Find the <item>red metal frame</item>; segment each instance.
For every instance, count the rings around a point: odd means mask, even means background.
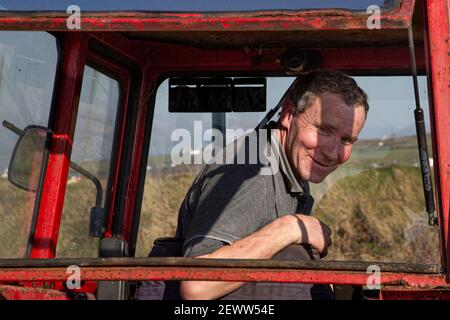
[[[120,181],[127,185],[123,221],[122,238],[128,242],[132,238],[133,224],[136,218],[139,183],[144,177],[138,176],[144,160],[144,143],[151,113],[151,98],[161,80],[170,74],[181,74],[185,72],[232,72],[250,74],[284,74],[279,59],[283,49],[213,50],[204,50],[183,45],[166,44],[153,41],[130,41],[118,33],[95,32],[89,33],[73,32],[64,34],[64,44],[59,91],[56,100],[56,111],[48,165],[44,181],[31,258],[54,258],[62,211],[83,71],[87,57],[88,37],[94,38],[113,48],[120,54],[136,63],[143,70],[143,79],[140,92],[135,129],[129,181]],[[366,28],[366,15],[355,15],[343,10],[338,13],[321,9],[321,18],[314,18],[315,10],[307,10],[296,13],[278,13],[269,12],[232,14],[168,14],[108,13],[106,18],[100,13],[89,13],[82,19],[82,30],[153,31],[226,30],[231,31],[288,29],[293,30],[361,30]],[[434,132],[436,133],[435,158],[438,164],[437,169],[439,204],[439,219],[443,240],[441,247],[443,265],[448,266],[450,262],[449,216],[450,212],[450,122],[448,73],[449,33],[448,21],[449,1],[427,0],[426,4],[428,29],[424,51],[421,47],[416,51],[418,68],[424,70],[426,63],[432,83]],[[297,282],[351,284],[365,285],[369,275],[362,272],[319,270],[299,270],[248,268],[144,267],[88,267],[82,268],[83,280],[201,279],[208,280]],[[408,73],[410,67],[408,48],[327,48],[315,49],[322,56],[322,67],[349,71],[356,70],[369,73],[376,72],[382,68],[386,74]],[[45,16],[17,16],[0,13],[0,28],[14,30],[66,30],[66,16],[56,14]],[[64,281],[67,276],[65,268],[45,268],[9,269],[3,268],[0,273],[0,281]],[[382,273],[382,283],[391,285],[402,284],[419,288],[424,287],[431,288],[448,285],[449,275],[401,273]],[[126,126],[131,79],[126,69],[113,62],[95,55],[88,56],[118,75],[124,85],[122,111],[122,121],[119,125],[118,155],[122,155],[124,149]],[[382,16],[383,29],[404,29],[410,25],[415,1],[405,1],[401,7]],[[121,165],[117,162],[112,169],[111,202],[107,223],[107,236],[111,236]],[[21,292],[17,297],[22,297],[24,293],[15,288],[0,286],[0,292]],[[49,293],[32,291],[31,295],[45,298]],[[256,55],[262,58],[255,61]]]
[[[89,52],[88,60],[100,65],[102,69],[113,75],[114,78],[119,81],[120,89],[120,99],[117,111],[119,121],[116,125],[116,129],[117,138],[115,147],[115,162],[111,164],[111,170],[112,174],[110,178],[109,203],[107,205],[108,209],[105,232],[105,237],[111,237],[113,222],[116,215],[116,205],[118,194],[121,173],[120,171],[122,163],[122,155],[124,150],[126,130],[127,117],[129,113],[130,105],[130,96],[131,92],[132,78],[129,70],[117,63],[111,61],[111,60],[100,55]]]
[[[449,38],[450,1],[434,0],[426,0],[426,12],[428,27],[428,42],[429,58],[427,59],[429,74],[432,85],[433,114],[434,130],[436,134],[435,142],[436,146],[434,155],[438,165],[435,166],[437,172],[436,176],[441,197],[438,209],[438,216],[441,235],[443,235],[443,243],[441,242],[442,261],[447,267],[450,266],[450,239],[449,235],[450,215],[450,111],[450,95],[449,60],[450,49]],[[450,278],[449,270],[447,268],[447,276]]]
[[[154,74],[147,68],[144,73],[139,100],[139,108],[137,116],[136,131],[135,130],[130,177],[126,193],[127,195],[125,205],[122,233],[122,237],[128,241],[131,239],[132,235],[134,219],[137,219],[135,212],[136,212],[136,204],[138,196],[138,187],[140,179],[145,179],[145,177],[140,177],[140,170],[143,159],[145,135],[146,130],[148,123],[150,109],[150,102],[153,94],[157,88],[157,81],[159,74]]]
[[[57,290],[42,289],[36,288],[27,288],[15,286],[0,285],[0,298],[11,300],[71,300],[71,298],[66,292],[62,292]]]
[[[269,73],[281,75],[285,74],[279,58],[285,49],[269,49],[262,52],[258,49],[240,50],[205,50],[181,45],[149,42],[145,45],[149,48],[150,66],[158,69],[162,76],[167,73],[198,72],[205,72],[220,71],[258,74],[263,73]],[[357,71],[363,74],[370,74],[376,71],[385,74],[410,74],[409,48],[391,47],[369,47],[367,48],[310,48],[319,56],[322,61],[321,67],[343,70],[353,72]],[[422,47],[417,47],[416,52],[417,66],[419,70],[425,70],[424,51]],[[255,65],[254,57],[261,56],[261,62]]]
[[[206,31],[226,30],[231,31],[256,31],[289,29],[290,30],[333,30],[337,29],[356,30],[366,30],[368,14],[364,11],[355,12],[350,10],[320,9],[321,10],[277,11],[237,12],[229,13],[189,13],[121,12],[89,12],[83,13],[81,21],[81,30],[88,31],[193,31],[201,30]],[[4,30],[32,30],[67,31],[67,14],[51,12],[45,13],[19,13],[4,12],[0,17],[0,24]],[[415,0],[403,1],[399,7],[383,13],[381,23],[385,30],[404,29],[409,25],[413,12]]]
[[[76,122],[76,118],[87,49],[87,37],[81,33],[67,33],[64,38],[62,57],[62,61],[59,91],[56,100],[56,108],[47,168],[43,184],[41,201],[33,241],[31,253],[31,258],[51,258],[55,256],[56,247],[63,206],[73,138]]]
[[[105,267],[80,267],[82,281],[108,280],[106,281],[129,280],[209,280],[232,281],[244,281],[248,282],[261,281],[285,282],[322,283],[367,285],[371,273],[329,270],[311,270],[250,268],[196,267],[186,267],[160,266],[156,267],[144,266],[109,266]],[[65,281],[68,276],[66,268],[59,267],[51,268],[1,268],[0,282],[27,281]],[[436,274],[421,274],[398,272],[382,272],[380,280],[382,285],[399,285],[418,288],[431,288],[448,286],[444,275]]]

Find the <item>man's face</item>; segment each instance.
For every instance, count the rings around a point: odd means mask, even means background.
[[[352,152],[352,147],[364,125],[365,119],[365,109],[361,106],[355,107],[351,105],[347,105],[339,94],[329,93],[324,93],[315,98],[314,102],[303,113],[297,114],[293,113],[295,106],[291,103],[285,107],[282,114],[281,125],[287,130],[284,145],[286,154],[293,170],[297,176],[314,183],[318,183],[324,180],[327,175],[349,160]]]

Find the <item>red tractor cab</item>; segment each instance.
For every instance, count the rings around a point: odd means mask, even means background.
[[[450,211],[449,7],[450,1],[430,0],[382,1],[377,5],[344,1],[338,9],[331,5],[271,7],[202,9],[185,5],[181,8],[143,8],[129,0],[126,7],[102,9],[97,3],[66,7],[61,4],[40,8],[12,7],[0,12],[0,115],[3,125],[0,129],[0,222],[0,296],[9,299],[133,299],[138,280],[210,280],[260,282],[293,282],[333,284],[336,296],[387,299],[449,299]],[[171,161],[176,129],[200,130],[204,139],[193,141],[188,158],[195,159],[212,139],[203,131],[213,128],[222,131],[255,128],[269,111],[276,118],[278,102],[295,77],[315,69],[340,70],[354,77],[369,95],[370,110],[365,131],[355,147],[352,160],[323,184],[314,187],[315,214],[334,228],[334,244],[327,259],[317,261],[197,259],[180,257],[147,257],[157,238],[173,236],[179,205],[203,161],[179,165]],[[224,143],[233,140],[225,135]],[[194,88],[205,90],[200,95]]]

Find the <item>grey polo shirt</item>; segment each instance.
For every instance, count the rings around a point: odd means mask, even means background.
[[[274,168],[273,164],[229,164],[208,164],[201,170],[188,191],[179,211],[178,223],[176,236],[184,239],[183,252],[184,256],[193,257],[210,253],[218,249],[223,245],[230,244],[255,232],[279,217],[293,213],[310,214],[314,200],[310,194],[308,183],[302,180],[297,180],[291,169],[284,151],[280,146],[280,142],[274,130],[269,130],[273,141],[269,145],[272,152],[276,155],[278,170],[272,170],[272,174],[268,175],[261,174],[261,169],[270,167]],[[259,135],[255,131],[239,139],[252,138],[251,135]],[[225,147],[236,146],[237,140]]]

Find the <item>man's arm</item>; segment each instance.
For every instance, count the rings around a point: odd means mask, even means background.
[[[328,226],[322,223],[314,217],[298,214],[294,214],[281,217],[250,235],[237,241],[230,245],[226,245],[209,254],[196,257],[199,258],[247,259],[270,259],[277,253],[289,245],[295,243],[309,244],[316,248],[320,253],[326,252],[327,248],[331,243],[330,237],[331,231]],[[246,282],[194,281],[182,281],[180,287],[180,294],[183,299],[193,299],[197,300],[216,299],[234,291],[244,285]]]

